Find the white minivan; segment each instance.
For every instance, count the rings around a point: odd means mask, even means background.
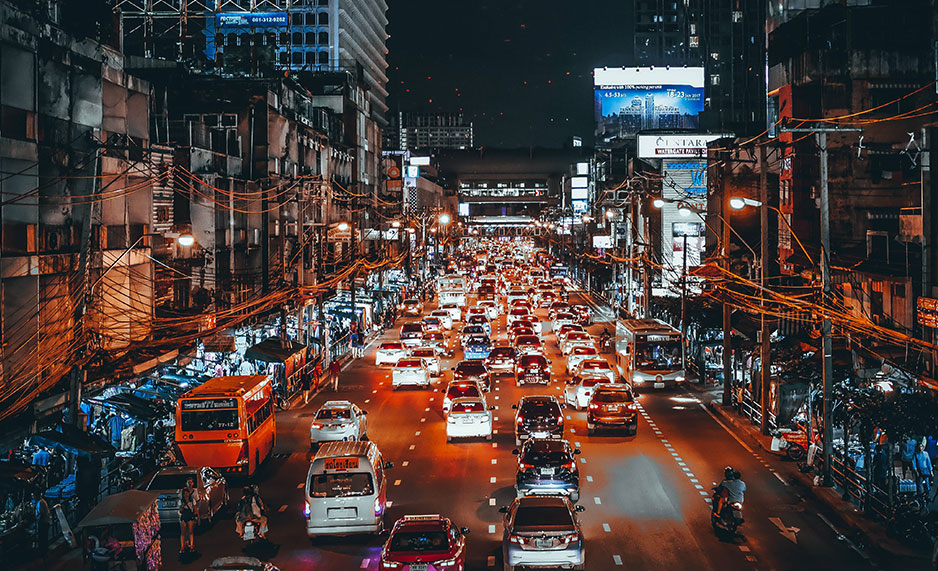
[[[306,502],[307,534],[311,537],[326,535],[344,535],[364,533],[381,533],[384,528],[384,514],[386,506],[386,481],[385,470],[392,468],[392,463],[384,463],[377,445],[369,441],[329,442],[320,447],[310,465],[306,485]]]

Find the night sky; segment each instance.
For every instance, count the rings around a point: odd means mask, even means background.
[[[482,0],[475,2],[460,0],[388,0],[389,91],[391,112],[404,111],[440,112],[461,111],[473,119],[477,147],[562,147],[575,135],[580,135],[588,146],[593,140],[592,68],[628,65],[632,61],[631,3],[626,0]]]

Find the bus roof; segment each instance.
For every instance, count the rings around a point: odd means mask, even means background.
[[[257,387],[268,381],[268,378],[264,375],[246,375],[244,376],[227,376],[217,377],[210,379],[201,385],[190,390],[180,398],[225,396],[242,395],[250,392]]]
[[[679,332],[674,328],[666,323],[656,319],[625,319],[618,322],[624,327],[630,331],[635,332]]]

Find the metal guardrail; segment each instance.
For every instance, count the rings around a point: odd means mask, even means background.
[[[835,488],[843,494],[845,500],[848,500],[859,508],[867,512],[875,518],[885,522],[890,518],[893,510],[890,504],[888,491],[883,489],[869,481],[867,476],[845,463],[839,455],[832,456],[831,475]]]
[[[750,391],[744,391],[743,394],[742,402],[739,402],[736,392],[734,390],[733,395],[733,401],[741,415],[749,419],[754,424],[761,425],[762,417],[762,413],[761,404],[757,402],[753,399]],[[770,411],[768,424],[771,429],[777,428],[777,424],[776,415]]]

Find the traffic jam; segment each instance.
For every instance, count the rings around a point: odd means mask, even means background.
[[[412,297],[400,305],[399,339],[380,342],[373,352],[374,366],[390,370],[390,391],[440,391],[439,405],[448,446],[483,446],[499,435],[498,416],[512,416],[511,447],[499,461],[516,465],[514,501],[497,507],[502,516],[502,562],[505,569],[534,567],[541,568],[585,569],[587,538],[583,536],[579,442],[570,438],[602,438],[605,433],[635,436],[639,417],[635,391],[616,368],[630,365],[616,362],[614,330],[593,325],[593,308],[583,303],[570,303],[570,294],[577,286],[564,275],[550,275],[551,258],[528,243],[494,243],[456,255],[434,285],[435,303]],[[346,442],[366,439],[353,403],[326,402],[316,417],[340,406],[356,433],[311,431],[311,446],[317,450],[310,467],[306,509],[309,535],[382,531],[389,463],[384,463],[373,442]],[[405,515],[393,524],[381,551],[379,568],[415,571],[467,568],[467,529],[449,519],[442,504],[438,513]],[[523,393],[512,403],[503,399],[511,385]],[[682,365],[672,358],[667,373],[677,372]],[[358,520],[351,524],[349,514],[357,514]]]

